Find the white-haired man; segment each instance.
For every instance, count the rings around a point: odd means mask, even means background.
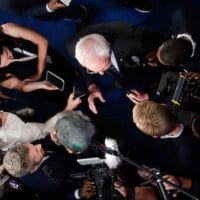
[[[80,69],[85,80],[90,94],[88,99],[89,107],[93,113],[97,113],[96,107],[94,103],[94,99],[98,99],[102,102],[106,102],[98,87],[94,84],[94,80],[95,76],[102,75],[111,75],[116,80],[115,82],[118,87],[124,87],[129,83],[143,81],[141,74],[144,74],[146,70],[150,71],[153,69],[141,68],[137,68],[142,64],[146,54],[151,50],[157,48],[160,43],[161,38],[159,34],[139,28],[134,27],[129,24],[120,22],[112,22],[106,23],[92,25],[85,28],[78,34],[74,37],[68,45],[68,49],[69,53],[75,57],[81,65]]]

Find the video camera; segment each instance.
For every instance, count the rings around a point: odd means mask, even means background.
[[[82,165],[91,165],[87,172],[85,173],[81,173],[71,174],[70,177],[74,179],[84,179],[86,178],[94,182],[96,187],[96,198],[94,199],[101,200],[108,200],[106,199],[113,200],[123,200],[125,199],[118,191],[114,189],[114,183],[117,179],[118,173],[117,174],[116,170],[110,169],[103,163],[101,159],[100,158],[98,163],[97,160],[98,159],[90,159],[92,160],[90,164],[89,162],[90,158],[88,159],[84,159],[76,160],[80,163],[88,163]],[[84,160],[83,162],[79,160]]]
[[[200,79],[189,79],[175,72],[166,72],[162,74],[158,88],[156,94],[159,95],[170,96],[171,98],[171,102],[176,106],[181,106],[188,100],[192,99],[200,102]]]

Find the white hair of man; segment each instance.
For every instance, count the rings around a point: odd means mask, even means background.
[[[86,64],[90,61],[94,60],[96,58],[108,58],[110,55],[110,49],[108,41],[101,35],[99,34],[90,34],[78,39],[80,40],[76,43],[75,50],[75,56],[81,65],[87,67]]]

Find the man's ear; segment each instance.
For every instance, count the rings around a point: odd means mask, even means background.
[[[54,128],[53,128],[50,133],[50,137],[53,142],[58,145],[60,145],[60,144],[56,136],[56,133]]]

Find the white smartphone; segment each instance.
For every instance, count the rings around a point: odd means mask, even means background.
[[[60,2],[64,4],[65,6],[69,6],[69,5],[71,2],[71,0],[58,0],[58,2]]]
[[[46,80],[50,82],[52,84],[59,88],[60,91],[63,91],[65,87],[65,83],[64,79],[63,79],[54,73],[50,71],[47,71],[46,76]]]

